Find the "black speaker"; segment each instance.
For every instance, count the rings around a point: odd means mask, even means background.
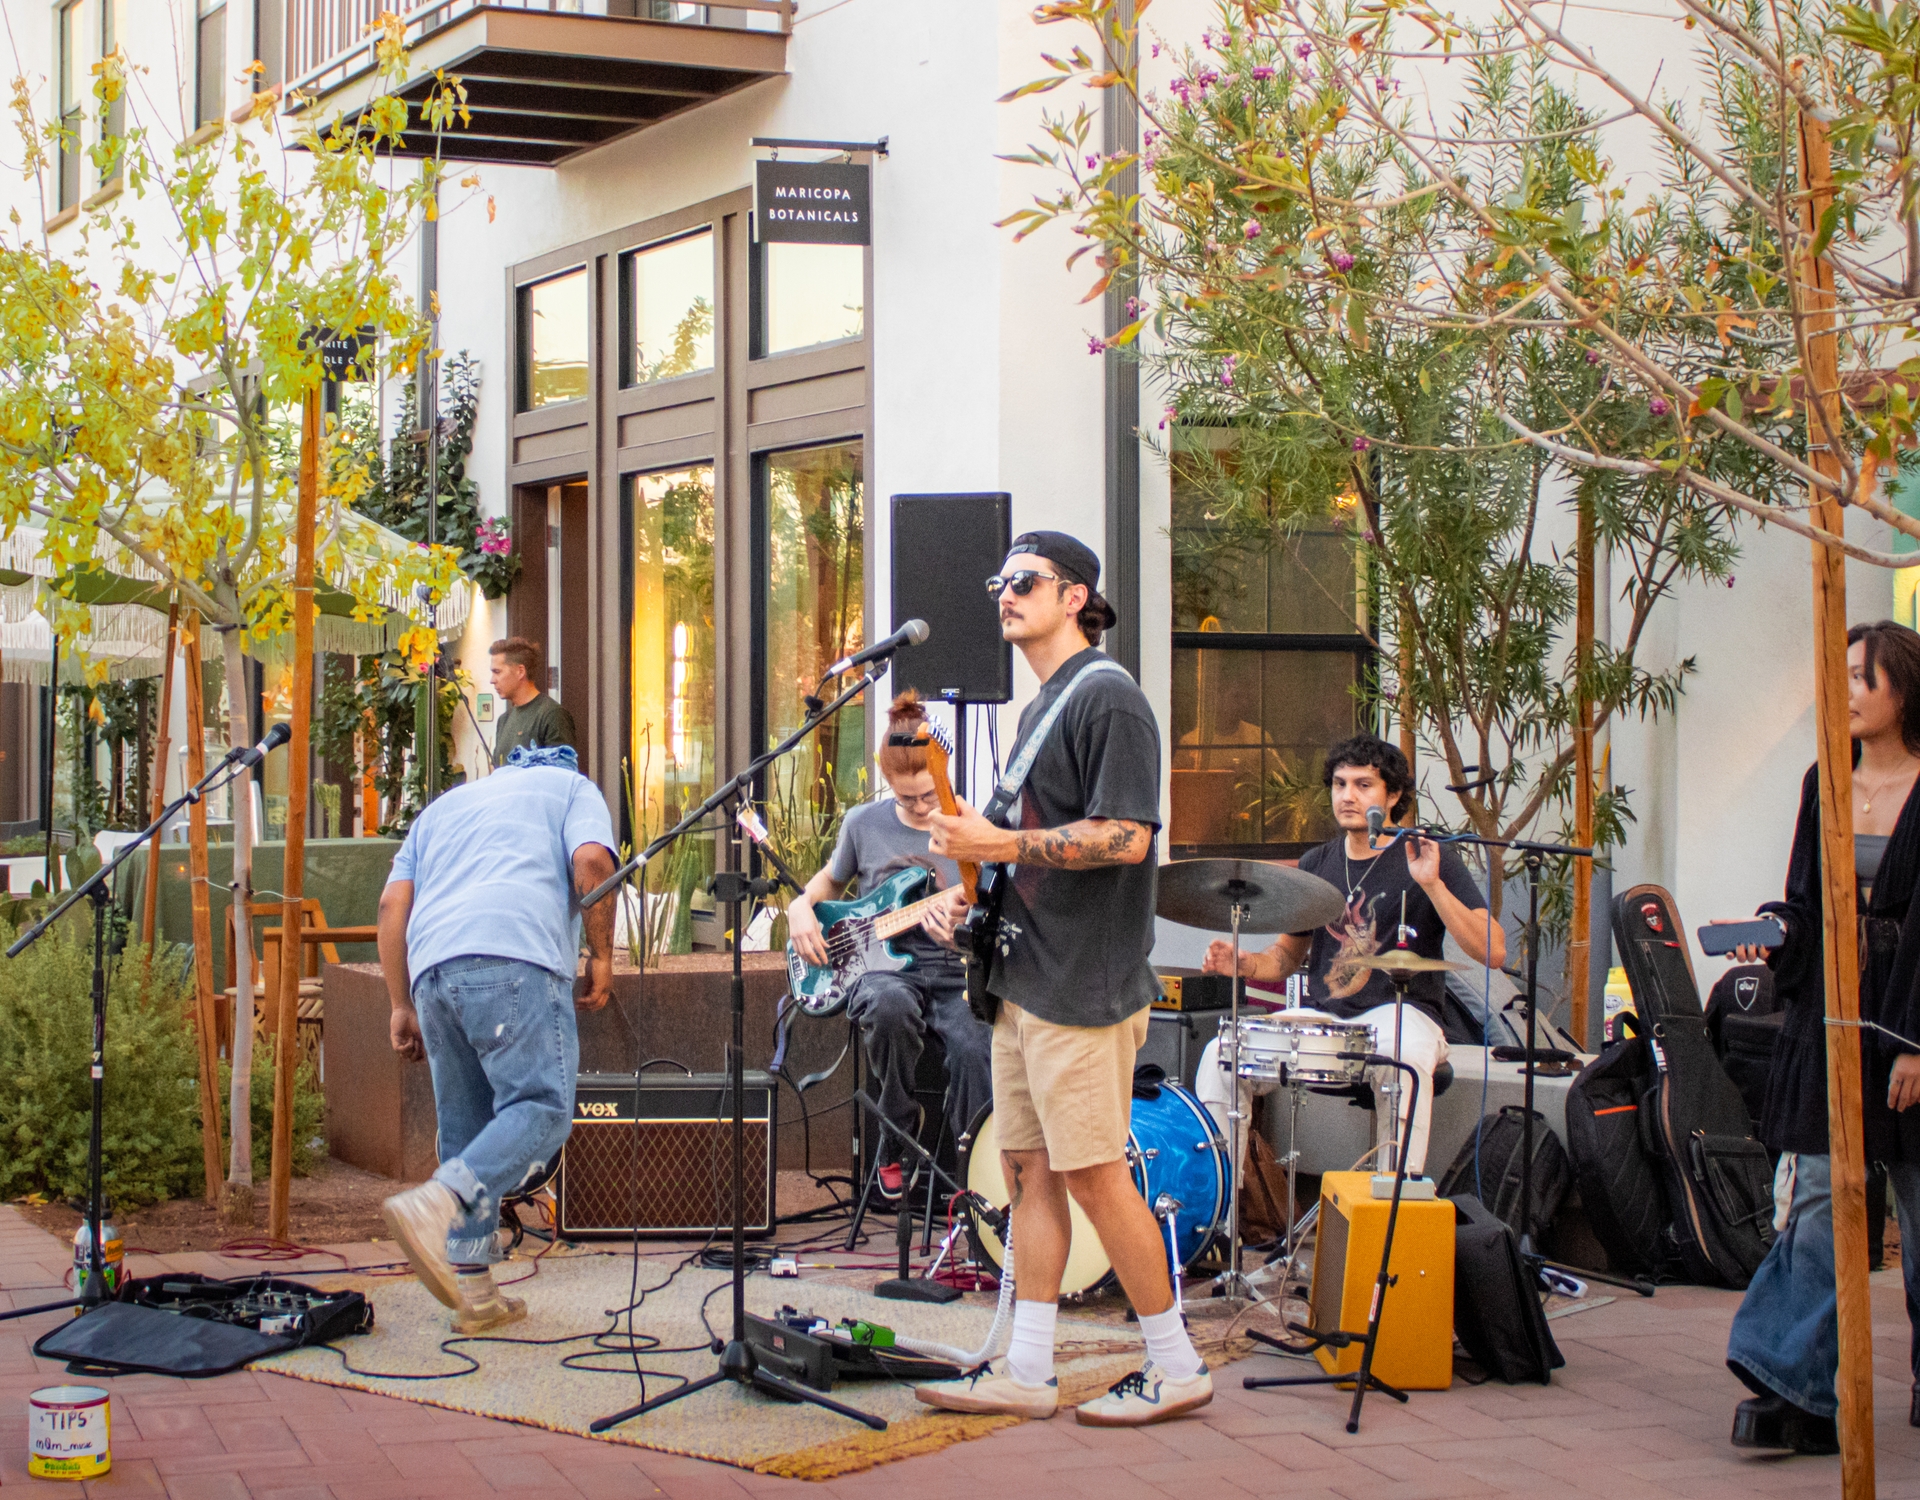
[[[984,581],[998,572],[1011,544],[1011,496],[1004,493],[894,495],[891,500],[892,630],[913,617],[926,621],[931,631],[925,644],[902,649],[892,660],[892,691],[916,688],[924,699],[999,704],[1012,696],[1011,647],[1000,636],[997,604],[985,594]]]

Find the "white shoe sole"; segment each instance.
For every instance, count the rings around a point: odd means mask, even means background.
[[[962,1393],[942,1391],[933,1386],[924,1385],[915,1388],[915,1396],[922,1402],[939,1409],[964,1414],[999,1415],[1015,1416],[1033,1420],[1048,1420],[1058,1412],[1058,1402],[1043,1408],[1036,1405],[1026,1406],[980,1399]]]
[[[1210,1388],[1203,1394],[1160,1408],[1152,1408],[1145,1415],[1138,1417],[1112,1416],[1089,1411],[1085,1406],[1076,1409],[1077,1420],[1082,1425],[1097,1427],[1132,1427],[1155,1424],[1173,1419],[1208,1405],[1214,1397]]]
[[[418,1279],[441,1304],[457,1312],[462,1306],[456,1275],[446,1258],[444,1244],[438,1247],[437,1256],[424,1244],[415,1226],[392,1207],[394,1199],[390,1199],[381,1205],[382,1216],[395,1241],[406,1255]]]

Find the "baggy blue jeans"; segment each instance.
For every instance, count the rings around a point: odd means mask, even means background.
[[[450,1225],[446,1252],[453,1265],[487,1266],[499,1260],[498,1233],[501,1200],[534,1178],[565,1142],[570,1130],[578,1065],[578,1039],[571,980],[517,959],[466,957],[440,963],[415,980],[413,996],[432,1076],[438,1123],[439,1166],[433,1177],[452,1190],[464,1210]]]
[[[1786,1228],[1777,1236],[1751,1282],[1731,1327],[1727,1363],[1750,1387],[1768,1390],[1819,1416],[1837,1414],[1838,1331],[1829,1155],[1798,1155],[1794,1191]],[[1910,1354],[1914,1379],[1920,1383],[1920,1253],[1909,1252],[1908,1246],[1920,1247],[1920,1164],[1890,1163],[1888,1171],[1899,1220],[1907,1311],[1916,1328]]]

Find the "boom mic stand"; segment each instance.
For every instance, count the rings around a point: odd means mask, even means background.
[[[740,831],[731,835],[731,868],[715,874],[711,888],[717,900],[729,908],[733,932],[730,1005],[729,1088],[733,1099],[732,1142],[733,1163],[731,1265],[733,1322],[716,1371],[666,1393],[593,1421],[588,1429],[595,1434],[729,1380],[786,1400],[808,1402],[884,1432],[889,1423],[761,1368],[747,1336],[745,1303],[744,980],[742,960],[743,918],[747,900],[758,901],[777,889],[778,880],[749,877],[745,868],[747,838],[758,839],[742,818]],[[583,909],[607,897],[669,845],[731,801],[738,802],[743,813],[750,808],[750,793],[761,772],[812,734],[815,729],[879,680],[887,666],[883,659],[868,665],[863,675],[829,704],[809,698],[810,715],[791,736],[758,758],[582,900]]]
[[[151,839],[182,809],[200,801],[205,794],[249,768],[248,750],[235,750],[163,810],[160,815],[7,948],[6,956],[13,959],[41,938],[61,918],[84,898],[93,901],[94,922],[91,991],[92,1022],[90,1064],[89,1198],[87,1220],[90,1242],[87,1276],[76,1297],[0,1312],[0,1322],[66,1308],[89,1310],[110,1301],[104,1277],[102,1151],[104,1103],[104,1046],[106,1027],[106,912],[111,900],[108,880],[135,850],[149,848]]]

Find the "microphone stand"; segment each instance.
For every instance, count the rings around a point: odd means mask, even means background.
[[[744,822],[732,835],[731,869],[716,873],[710,887],[717,900],[729,908],[733,932],[730,1002],[729,1087],[733,1101],[732,1142],[733,1163],[731,1261],[733,1319],[731,1336],[720,1352],[718,1370],[663,1394],[590,1422],[589,1431],[597,1434],[728,1380],[789,1401],[805,1401],[884,1432],[888,1421],[839,1402],[761,1367],[747,1335],[745,1303],[745,1265],[744,980],[742,958],[745,905],[773,893],[780,880],[750,877],[746,870],[746,845],[753,832]],[[671,829],[667,830],[582,900],[583,909],[607,897],[669,845],[732,800],[747,809],[752,788],[765,767],[792,750],[847,703],[877,683],[887,667],[883,660],[866,664],[863,675],[830,703],[809,699],[809,716],[791,736],[753,761]],[[783,877],[798,888],[789,871]]]
[[[230,754],[168,806],[155,819],[6,949],[8,959],[18,957],[84,898],[92,900],[94,920],[91,990],[92,1023],[90,1062],[89,1200],[87,1216],[90,1244],[86,1278],[74,1297],[0,1312],[0,1322],[70,1307],[88,1311],[111,1300],[104,1275],[102,1151],[104,1104],[104,1047],[106,1028],[106,912],[111,899],[108,881],[135,850],[148,849],[151,841],[180,810],[201,800],[204,794],[251,767],[241,751]]]

